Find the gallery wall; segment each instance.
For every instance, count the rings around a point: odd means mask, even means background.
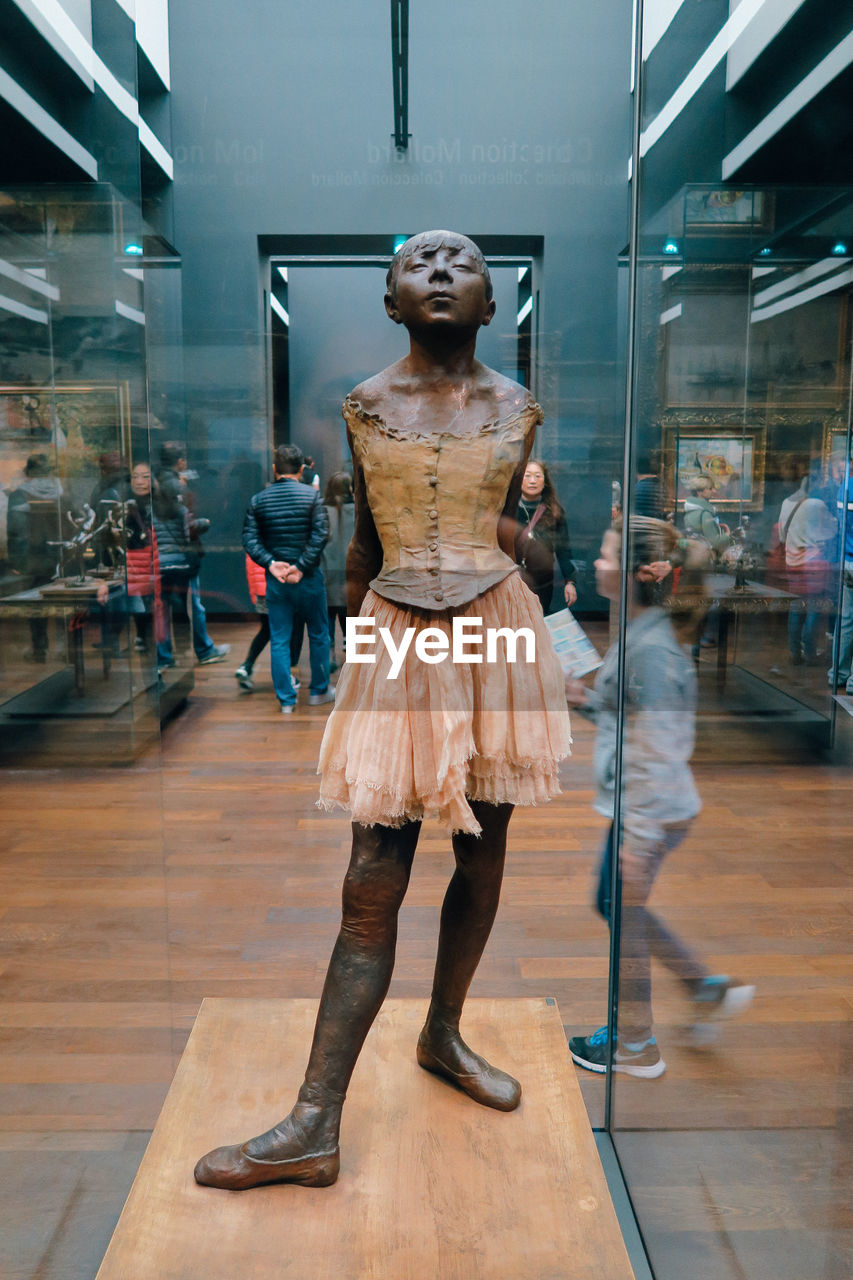
[[[589,554],[609,516],[610,482],[621,472],[623,380],[618,357],[617,258],[627,239],[627,159],[630,148],[630,0],[604,0],[595,6],[546,0],[533,8],[508,0],[460,7],[443,0],[411,9],[409,69],[409,149],[399,157],[393,146],[390,18],[386,6],[257,2],[249,6],[211,5],[200,23],[198,7],[176,0],[170,6],[175,243],[182,255],[185,404],[177,386],[162,415],[170,432],[188,424],[191,462],[202,475],[202,503],[221,516],[212,532],[204,584],[240,602],[245,596],[239,555],[239,513],[249,494],[233,494],[234,478],[266,474],[269,434],[259,235],[396,235],[440,225],[478,235],[542,235],[538,392],[547,414],[540,450],[556,467],[561,498],[573,514],[572,534],[577,556]]]

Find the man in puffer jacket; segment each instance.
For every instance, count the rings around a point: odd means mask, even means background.
[[[301,450],[293,444],[278,447],[274,456],[274,483],[252,497],[243,524],[243,545],[247,554],[267,572],[266,598],[270,629],[270,647],[273,684],[284,714],[293,713],[297,697],[290,673],[290,642],[294,616],[298,613],[304,617],[309,637],[311,676],[309,702],[314,706],[334,699],[334,690],[329,687],[329,635],[325,587],[320,561],[330,530],[328,516],[316,489],[299,483],[304,460]]]

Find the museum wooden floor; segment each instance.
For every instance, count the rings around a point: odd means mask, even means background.
[[[153,750],[129,768],[8,772],[2,777],[2,893],[0,897],[0,1272],[4,1280],[87,1280],[94,1276],[203,997],[317,997],[337,926],[339,886],[350,843],[347,820],[315,810],[315,760],[327,709],[302,706],[293,718],[279,715],[262,659],[257,693],[239,695],[230,664],[197,670],[196,693]],[[655,1013],[667,1073],[657,1081],[616,1080],[617,1145],[655,1264],[664,1280],[786,1280],[795,1276],[850,1280],[853,1232],[853,1067],[853,825],[849,764],[788,757],[769,763],[717,740],[695,772],[705,807],[688,842],[659,880],[654,905],[721,971],[736,973],[758,986],[753,1010],[712,1049],[693,1050],[680,1028],[687,1011],[673,981],[655,971]],[[565,795],[552,805],[515,814],[502,911],[471,994],[483,997],[555,995],[570,1032],[591,1030],[604,1019],[607,975],[606,931],[589,906],[593,869],[605,823],[591,810],[591,726],[575,720],[575,755],[564,769]],[[428,997],[439,908],[450,865],[447,839],[437,828],[425,827],[402,920],[392,996]],[[603,1123],[604,1079],[582,1073],[581,1086],[593,1125]],[[252,627],[215,628],[239,658]],[[281,1099],[299,1082],[282,1080]]]

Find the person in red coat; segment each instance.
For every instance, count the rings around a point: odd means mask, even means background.
[[[246,572],[250,596],[255,612],[260,615],[259,630],[253,638],[245,661],[234,673],[241,688],[248,692],[253,692],[255,687],[252,675],[254,665],[258,657],[270,640],[270,630],[266,602],[266,571],[246,554]]]
[[[133,469],[131,477],[132,501],[126,505],[126,587],[129,611],[134,617],[136,631],[135,648],[143,653],[148,650],[153,618],[155,625],[155,639],[160,640],[164,632],[159,559],[152,515],[152,479],[149,465],[140,462]]]

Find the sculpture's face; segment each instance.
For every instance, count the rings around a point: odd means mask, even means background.
[[[472,244],[463,237],[447,233],[427,233],[412,240],[400,251],[402,256],[397,270],[394,292],[386,294],[386,307],[392,319],[408,328],[421,329],[440,327],[474,330],[490,322],[495,310],[494,301],[487,299],[486,280]]]

